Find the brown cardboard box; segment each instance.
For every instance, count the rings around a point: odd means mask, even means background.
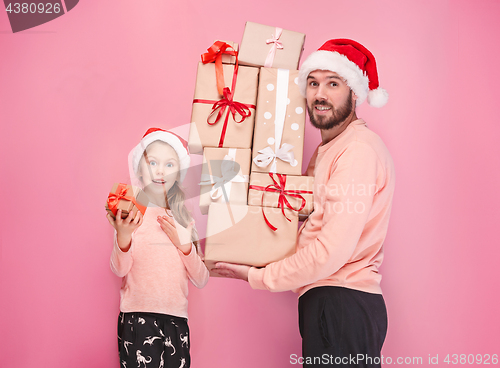
[[[267,43],[266,41],[276,36],[276,27],[250,22],[246,22],[244,33],[240,47],[239,58],[239,64],[244,65],[262,67],[268,67],[288,69],[294,70],[298,69],[299,61],[303,50],[305,38],[305,34],[287,30],[282,30],[282,33],[278,40],[284,48],[281,49],[277,48],[271,65],[265,65],[265,62],[271,48],[274,47],[272,43]]]
[[[116,218],[116,213],[120,208],[122,211],[122,218],[126,218],[131,211],[137,209],[144,215],[149,202],[147,195],[140,188],[125,184],[119,183],[115,183],[112,188],[108,196],[105,206],[106,211],[114,218]],[[113,208],[113,204],[114,200],[118,202],[115,209]],[[131,199],[133,198],[137,205],[137,207]]]
[[[213,268],[216,262],[221,261],[260,267],[287,257],[295,253],[298,228],[298,219],[296,214],[289,210],[284,210],[291,223],[284,217],[280,209],[276,208],[213,203],[209,208],[207,225],[205,253],[205,263],[209,270]],[[265,222],[262,211],[266,214],[268,221],[278,229],[274,232]]]
[[[285,181],[285,198],[294,209],[300,209],[303,200],[294,196],[298,195],[305,199],[305,206],[299,213],[302,215],[309,215],[313,209],[313,195],[314,177],[310,176],[298,176],[284,175],[264,173],[252,172],[250,176],[250,185],[248,195],[248,204],[253,206],[278,207],[280,195],[278,191],[281,185],[281,180]],[[292,193],[295,191],[306,191],[311,193]],[[270,192],[263,190],[271,184]],[[276,185],[270,175],[272,175],[278,185]],[[251,188],[256,186],[261,188]]]
[[[251,157],[251,149],[221,148],[212,148],[208,147],[204,149],[201,182],[207,184],[201,185],[199,206],[202,214],[207,214],[210,203],[226,203],[225,196],[226,194],[230,203],[245,205],[247,204],[247,197]],[[215,183],[219,191],[212,192]],[[226,183],[220,187],[221,182]]]
[[[273,162],[274,160],[276,173],[301,176],[304,139],[306,108],[305,99],[301,96],[297,82],[298,72],[272,68],[261,68],[259,82],[259,88],[252,153],[253,159],[251,171],[262,172],[273,172]],[[285,157],[275,159],[266,163],[265,157],[270,158],[269,154],[274,154],[284,151]],[[283,161],[289,153],[294,153],[292,162]],[[263,155],[259,150],[266,150],[269,155]],[[262,166],[258,166],[256,162],[263,160]],[[294,146],[289,150],[285,149],[287,145]],[[278,143],[279,148],[275,149]]]
[[[204,101],[202,102],[193,102],[191,120],[191,125],[188,142],[190,152],[196,154],[202,154],[204,147],[219,147],[220,142],[227,115],[229,114],[227,121],[225,135],[221,147],[242,148],[251,148],[255,114],[255,108],[247,107],[251,105],[256,106],[259,68],[239,67],[234,93],[233,101],[247,105],[245,108],[252,114],[241,122],[237,123],[227,107],[217,123],[211,125],[207,123],[207,118],[210,123],[214,123],[221,109],[216,111],[211,115],[213,105],[224,97],[218,94],[216,79],[215,63],[204,64],[200,62],[198,67],[194,97],[194,101]],[[233,74],[235,66],[223,64],[224,81],[226,87],[232,87]],[[241,120],[241,115],[236,114],[236,121]]]

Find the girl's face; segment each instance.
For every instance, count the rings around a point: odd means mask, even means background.
[[[168,191],[179,177],[179,170],[180,168],[178,156],[175,151],[170,145],[160,141],[155,141],[146,148],[146,154],[141,159],[139,165],[139,174],[141,177],[145,192],[154,196],[164,197]]]

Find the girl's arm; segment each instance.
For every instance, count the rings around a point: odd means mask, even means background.
[[[119,247],[123,252],[127,252],[130,248],[131,244],[132,234],[143,222],[143,218],[142,213],[136,210],[129,213],[129,215],[124,219],[121,218],[122,211],[119,209],[117,212],[115,220],[108,212],[107,218],[110,223],[115,229],[117,234],[116,239],[117,243]]]
[[[116,229],[115,236],[114,245],[111,257],[110,264],[112,270],[117,276],[122,277],[126,275],[130,270],[132,266],[132,256],[130,250],[132,242],[132,233],[142,224],[143,220],[142,213],[133,211],[124,219],[121,218],[121,210],[118,210],[115,220],[108,213],[107,217],[109,222]]]
[[[188,276],[193,285],[199,288],[203,288],[207,283],[209,279],[209,272],[197,251],[193,243],[191,243],[191,249],[190,253],[186,256],[180,256],[183,262],[187,271]]]

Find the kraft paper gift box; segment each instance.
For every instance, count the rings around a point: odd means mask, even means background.
[[[130,212],[137,209],[144,215],[149,202],[149,198],[142,189],[129,185],[121,183],[115,183],[112,188],[108,196],[105,206],[107,212],[114,218],[116,218],[116,213],[120,208],[122,211],[122,218],[126,218]]]
[[[188,142],[190,152],[196,154],[202,154],[204,147],[210,147],[251,148],[255,114],[255,106],[257,98],[257,90],[259,69],[248,67],[238,67],[236,80],[233,84],[235,65],[222,64],[224,84],[227,88],[225,96],[218,94],[215,67],[214,63],[204,64],[200,62],[198,66]],[[218,108],[214,110],[212,109],[217,102]],[[241,113],[248,116],[242,117]]]
[[[268,207],[248,206],[243,205],[212,203],[209,208],[207,224],[205,251],[205,264],[209,270],[213,269],[216,262],[222,261],[259,267],[263,267],[270,263],[283,259],[295,253],[298,228],[298,219],[296,214],[289,210],[285,210],[285,214],[291,221],[287,220],[280,209]],[[263,215],[263,210],[269,222],[278,229],[274,232],[266,222]]]
[[[241,65],[245,65],[261,67],[268,67],[288,69],[294,70],[298,69],[299,61],[303,50],[305,38],[305,34],[297,32],[282,29],[278,27],[264,25],[247,21],[245,27],[238,58]]]
[[[253,161],[251,171],[262,172],[272,172],[293,175],[301,175],[305,125],[306,109],[305,99],[301,96],[297,82],[298,71],[270,68],[261,68],[253,144]]]
[[[296,176],[268,173],[264,173],[252,172],[250,176],[250,183],[248,195],[248,204],[253,206],[278,207],[280,204],[280,192],[283,191],[283,202],[286,200],[294,210],[298,210],[299,215],[309,215],[313,210],[313,195],[314,177],[310,176]],[[303,203],[304,207],[300,209]]]
[[[201,213],[205,215],[208,213],[208,208],[211,203],[224,203],[228,201],[231,203],[245,205],[247,204],[247,197],[251,157],[251,149],[221,148],[212,148],[208,147],[204,149],[200,187],[200,198],[199,205]]]

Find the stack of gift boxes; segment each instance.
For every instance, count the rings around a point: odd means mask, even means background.
[[[240,48],[232,42],[216,41],[203,55],[198,67],[189,140],[190,153],[203,154],[203,164],[201,180],[200,209],[203,214],[208,214],[205,250],[205,262],[210,270],[217,261],[223,261],[261,267],[291,255],[295,252],[299,214],[307,216],[313,209],[313,177],[301,176],[305,123],[305,100],[300,94],[298,84],[298,66],[305,38],[304,34],[255,23],[247,22]]]

